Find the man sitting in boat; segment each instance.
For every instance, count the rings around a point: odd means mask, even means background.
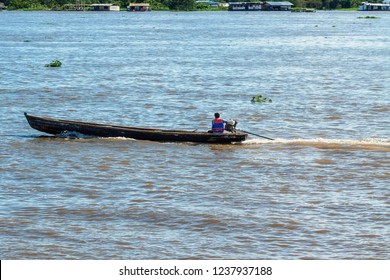
[[[227,121],[221,118],[219,113],[215,113],[214,116],[215,117],[212,121],[212,129],[208,131],[211,133],[223,133],[224,131],[225,130],[231,132],[235,132],[235,129],[237,122],[234,120]]]
[[[215,113],[214,116],[215,117],[212,121],[212,126],[211,131],[208,132],[215,133],[223,133],[225,129],[224,124],[228,123],[227,122],[227,121],[221,118],[219,113]]]

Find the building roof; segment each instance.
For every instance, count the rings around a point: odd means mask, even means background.
[[[117,6],[117,5],[109,3],[105,4],[91,4],[90,6],[96,7],[101,6]]]
[[[148,3],[131,3],[130,2],[129,7],[137,6],[142,7],[151,5]]]
[[[211,1],[203,0],[198,0],[200,1],[195,1],[195,3],[204,3],[212,5],[220,4],[220,2]]]
[[[287,1],[277,2],[273,2],[273,1],[271,2],[267,1],[266,3],[271,6],[290,6],[294,5],[292,3]]]
[[[378,3],[374,3],[362,2],[362,5],[371,6],[379,6],[377,7],[382,6],[389,6],[389,4]]]

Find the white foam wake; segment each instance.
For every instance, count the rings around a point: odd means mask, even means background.
[[[247,145],[273,145],[306,146],[322,148],[365,148],[382,148],[390,150],[390,139],[373,138],[357,139],[326,139],[322,138],[308,139],[280,139],[278,138],[272,141],[264,139],[257,138],[244,141],[243,143]]]

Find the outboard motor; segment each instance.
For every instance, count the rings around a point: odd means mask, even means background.
[[[230,132],[235,133],[236,131],[236,126],[238,122],[235,120],[230,120],[226,122],[225,126],[225,130]]]

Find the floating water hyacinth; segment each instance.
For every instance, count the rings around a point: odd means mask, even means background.
[[[253,96],[251,102],[254,103],[264,103],[269,102],[267,103],[272,103],[272,100],[266,97],[264,97],[261,95],[256,95],[258,96]]]
[[[61,67],[62,63],[61,61],[57,60],[53,60],[51,63],[47,64],[45,64],[45,67]]]
[[[377,19],[380,17],[374,16],[366,16],[364,17],[362,16],[357,17],[360,19]]]

